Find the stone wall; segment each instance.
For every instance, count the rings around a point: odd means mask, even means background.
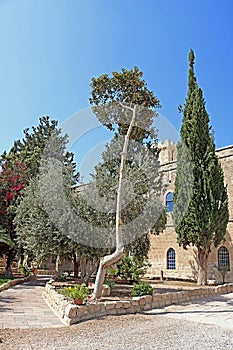
[[[167,225],[164,231],[159,235],[151,235],[151,248],[149,254],[149,259],[152,266],[148,271],[148,276],[160,277],[162,270],[164,277],[173,278],[195,280],[197,275],[197,266],[195,258],[196,252],[194,248],[182,249],[177,243],[177,236],[173,225],[172,214],[167,214]],[[226,240],[217,248],[212,247],[212,249],[209,257],[208,274],[208,279],[222,283],[222,274],[217,270],[218,262],[218,250],[223,245],[228,249],[230,258],[230,270],[226,276],[226,282],[233,282],[233,175],[233,146],[229,146],[216,150],[216,151],[224,172],[224,179],[228,190],[230,219],[227,227]],[[163,174],[163,182],[165,186],[163,195],[164,201],[164,206],[166,203],[166,197],[167,193],[174,192],[174,187],[176,172],[176,145],[167,139],[164,144],[158,143],[161,150],[160,154],[161,170]],[[176,255],[176,270],[167,269],[167,253],[170,248],[174,248]]]
[[[89,302],[86,304],[78,306],[69,301],[62,295],[58,293],[52,284],[53,280],[51,280],[46,285],[43,295],[44,299],[53,311],[65,325],[71,325],[79,322],[111,315],[135,314],[136,313],[152,309],[185,302],[191,302],[198,299],[218,294],[233,293],[233,284],[227,284],[215,287],[204,287],[191,290],[164,293],[162,294],[157,294],[154,289],[152,296],[148,295],[140,297],[133,297],[129,300],[115,301]]]

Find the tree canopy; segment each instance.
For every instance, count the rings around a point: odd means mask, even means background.
[[[197,247],[198,275],[198,284],[206,284],[207,280],[207,263],[211,245],[218,246],[224,238],[229,217],[228,208],[228,198],[222,169],[215,152],[215,147],[212,130],[209,124],[209,116],[206,110],[202,91],[199,87],[197,81],[194,71],[194,53],[192,49],[189,54],[189,66],[188,91],[186,100],[183,111],[183,118],[181,130],[181,141],[178,146],[177,169],[174,200],[175,201],[174,212],[175,227],[177,234],[179,244],[185,248],[190,245]]]
[[[41,160],[47,144],[52,142],[52,140],[66,139],[68,137],[60,135],[61,131],[57,127],[58,122],[54,120],[50,121],[49,117],[43,117],[39,119],[39,125],[36,127],[32,127],[32,132],[28,128],[24,130],[24,136],[23,140],[18,140],[14,142],[14,145],[8,153],[4,152],[0,159],[1,164],[0,183],[1,207],[0,226],[14,243],[14,248],[4,242],[4,250],[2,246],[1,252],[7,255],[7,270],[10,275],[11,273],[10,265],[18,249],[15,238],[16,233],[13,221],[21,198],[23,198],[24,190],[27,187],[31,180],[36,178],[39,174],[39,169],[41,164]],[[73,160],[73,154],[69,152],[65,152],[65,144],[64,142],[62,151],[65,155],[62,160],[64,165],[64,174],[69,170],[70,178],[70,185],[75,184],[78,178],[75,168],[76,166]]]
[[[150,141],[154,140],[156,136],[153,124],[153,119],[156,115],[155,107],[160,107],[159,101],[152,90],[148,90],[147,83],[142,79],[143,73],[136,67],[133,69],[129,70],[123,69],[119,72],[113,72],[111,77],[105,74],[97,78],[92,78],[91,89],[91,96],[90,101],[94,113],[100,122],[111,130],[115,130],[115,135],[113,141],[107,146],[107,150],[103,155],[103,163],[96,168],[96,180],[99,191],[113,202],[112,207],[109,211],[108,215],[112,216],[112,221],[115,226],[115,251],[101,259],[96,278],[95,289],[93,294],[93,298],[98,298],[101,294],[102,285],[105,273],[110,266],[121,258],[125,249],[127,237],[135,237],[137,231],[145,233],[149,228],[145,223],[157,221],[152,219],[156,211],[162,213],[161,205],[157,204],[151,205],[150,199],[154,196],[149,196],[153,191],[150,192],[152,181],[149,162],[146,164],[146,159],[149,159],[151,153],[149,147]],[[141,215],[145,209],[147,203],[147,220],[141,220]],[[154,156],[154,166],[157,160],[155,151]],[[158,175],[156,167],[153,172]],[[145,166],[143,169],[143,160]]]

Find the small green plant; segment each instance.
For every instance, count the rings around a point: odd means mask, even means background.
[[[67,280],[68,274],[69,273],[66,272],[62,273],[59,277],[62,282],[68,281]]]
[[[152,295],[153,289],[153,288],[149,283],[145,282],[141,282],[140,284],[135,284],[132,289],[131,294],[134,297],[146,295]]]
[[[74,286],[67,287],[63,287],[61,293],[62,291],[62,294],[71,298],[75,300],[85,300],[89,293],[89,289],[84,283],[82,284],[77,284]]]
[[[141,277],[144,276],[148,267],[151,266],[147,261],[138,259],[137,257],[133,256],[124,256],[121,263],[117,265],[118,268],[119,269],[115,270],[115,275],[120,277],[123,279],[129,280],[131,283],[136,282],[134,283],[138,283]]]
[[[110,288],[111,291],[112,289],[113,288],[115,284],[112,280],[107,277],[104,279],[104,284],[108,285]]]
[[[229,267],[227,266],[215,266],[221,274],[222,275],[222,279],[223,279],[222,283],[225,284],[225,280],[226,276],[229,271]]]
[[[20,273],[24,275],[26,277],[30,275],[31,275],[32,271],[31,272],[31,268],[29,268],[29,267],[25,265],[26,266],[20,266]]]

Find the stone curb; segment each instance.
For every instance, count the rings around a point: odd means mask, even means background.
[[[20,278],[12,280],[9,281],[5,283],[0,286],[0,292],[4,290],[8,289],[13,286],[21,284],[32,280],[36,280],[37,278],[37,276],[35,275],[31,275],[23,278]]]
[[[43,293],[43,297],[48,305],[56,315],[64,324],[69,326],[76,323],[105,316],[112,315],[134,314],[140,312],[169,305],[187,302],[191,302],[198,299],[209,297],[214,295],[230,293],[233,292],[233,283],[214,287],[202,288],[196,288],[192,290],[163,293],[164,294],[158,294],[153,291],[153,295],[147,295],[139,297],[134,297],[130,300],[97,302],[98,301],[92,301],[80,306],[75,305],[69,301],[62,295],[57,292],[52,284],[53,280],[50,280],[46,285]]]

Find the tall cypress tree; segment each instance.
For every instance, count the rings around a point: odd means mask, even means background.
[[[183,110],[183,118],[181,130],[181,140],[178,145],[177,168],[177,172],[175,184],[175,193],[174,198],[175,204],[173,213],[178,242],[184,249],[191,245],[197,248],[197,257],[198,271],[197,284],[202,285],[207,284],[207,267],[209,254],[213,245],[217,247],[224,238],[229,217],[227,189],[224,185],[224,178],[222,169],[215,152],[215,146],[213,136],[209,122],[209,116],[206,110],[202,91],[199,87],[194,72],[194,63],[195,57],[192,49],[189,54],[189,66],[188,89],[186,101]]]

